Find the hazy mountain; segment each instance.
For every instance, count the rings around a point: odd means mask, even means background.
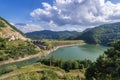
[[[44,30],[42,31],[38,31],[27,33],[25,35],[30,38],[35,39],[51,39],[62,40],[67,38],[71,36],[79,34],[79,32],[73,31],[52,31],[48,30]]]

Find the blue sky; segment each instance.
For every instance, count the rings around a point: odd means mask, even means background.
[[[31,11],[39,7],[42,8],[42,4],[40,3],[45,2],[47,2],[51,4],[52,4],[52,1],[50,0],[11,0],[13,1],[9,0],[0,0],[0,16],[1,16],[8,20],[12,22],[19,23],[20,22],[24,22],[25,21],[26,22],[30,20],[31,18],[29,14]]]
[[[68,30],[73,31],[71,30],[81,31],[87,28],[91,28],[98,25],[111,22],[118,22],[120,19],[120,1],[118,0],[111,0],[107,1],[103,0],[65,0],[0,0],[0,16],[1,16],[10,22],[10,23],[15,25],[16,27],[24,32],[29,32],[34,31],[47,29],[52,30]],[[89,7],[90,6],[92,7]],[[106,11],[108,12],[105,12]]]
[[[120,0],[108,0],[110,1],[114,3],[119,3],[120,1]],[[106,0],[106,1],[107,1],[107,0]]]

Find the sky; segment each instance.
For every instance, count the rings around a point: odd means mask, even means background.
[[[76,31],[82,31],[88,28],[92,28],[99,25],[108,23],[119,22],[120,20],[120,0],[0,0],[0,16],[4,18],[14,25],[19,29],[25,33],[28,32],[44,30],[63,31],[63,30]]]

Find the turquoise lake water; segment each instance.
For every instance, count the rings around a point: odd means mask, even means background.
[[[60,48],[50,54],[45,57],[46,58],[48,58],[52,56],[56,59],[69,60],[83,60],[88,59],[92,61],[94,61],[108,49],[108,47],[103,46],[99,46],[86,44],[85,45],[75,46],[66,47]],[[0,74],[3,73],[3,72],[7,67],[15,65],[19,68],[25,66],[30,65],[38,61],[40,58],[36,57],[38,58],[35,58],[19,62],[12,63],[0,66]]]
[[[45,57],[46,58],[48,58],[52,56],[56,59],[69,60],[81,60],[88,59],[94,61],[101,55],[105,52],[103,51],[105,51],[109,48],[107,47],[98,45],[97,47],[97,45],[93,45],[85,44],[86,45],[74,46],[60,48],[50,54]]]

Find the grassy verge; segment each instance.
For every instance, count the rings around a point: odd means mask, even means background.
[[[76,71],[78,72],[73,74],[77,74],[75,75],[74,75],[70,72],[71,73],[68,73],[61,69],[57,67],[52,67],[51,65],[51,67],[38,63],[37,63],[29,66],[22,67],[21,69],[18,69],[14,71],[4,75],[0,77],[0,80],[60,80],[64,79],[71,80],[74,78],[74,80],[77,80],[78,79],[78,75],[77,77],[76,75],[80,74],[82,75],[79,75],[79,78],[84,78],[83,74],[85,74],[80,72],[81,71]]]

